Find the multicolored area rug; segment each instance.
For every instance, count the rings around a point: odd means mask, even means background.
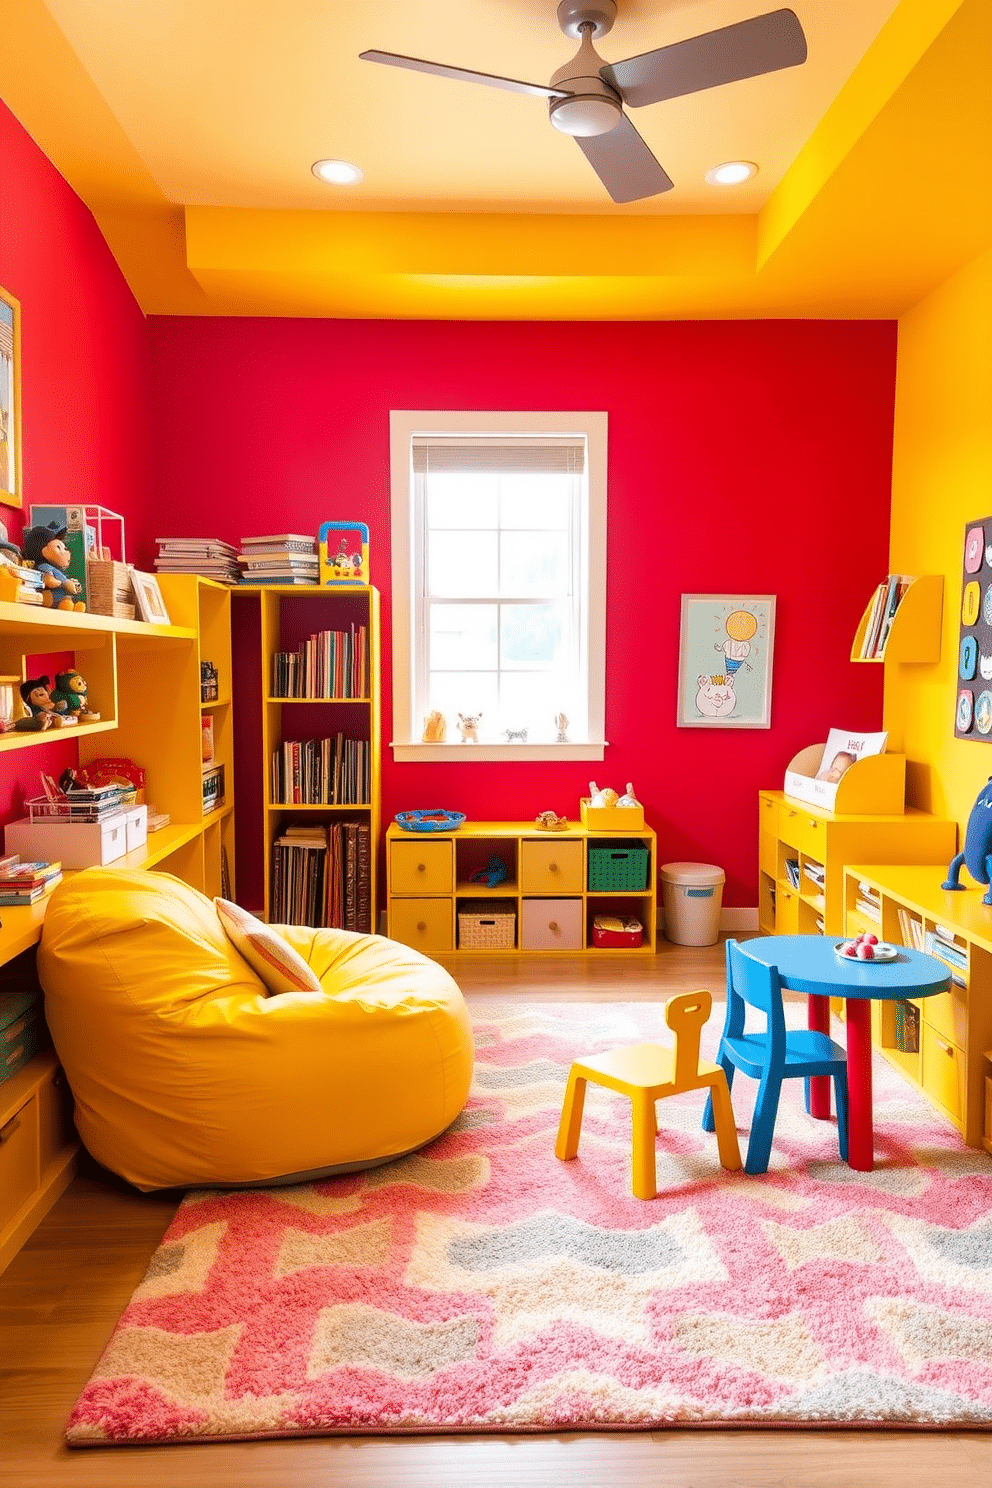
[[[837,1159],[835,1126],[805,1116],[801,1081],[786,1082],[769,1174],[753,1178],[719,1169],[714,1138],[700,1132],[701,1095],[671,1098],[659,1104],[658,1198],[646,1203],[630,1196],[630,1103],[590,1085],[578,1160],[559,1163],[552,1147],[571,1058],[660,1034],[660,1008],[646,1004],[516,1005],[506,1001],[473,1005],[479,1059],[472,1098],[454,1127],[421,1153],[369,1173],[296,1188],[192,1194],[185,1200],[72,1414],[66,1439],[74,1445],[381,1432],[550,1431],[701,1425],[987,1427],[992,1423],[992,1157],[972,1149],[886,1064],[876,1060],[876,1171],[858,1174]],[[733,1098],[742,1133],[749,1126],[753,1083],[738,1076]],[[717,1007],[707,1029],[711,1057],[723,1020]]]

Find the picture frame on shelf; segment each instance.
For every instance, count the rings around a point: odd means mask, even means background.
[[[18,508],[22,506],[21,410],[21,327],[19,302],[0,285],[0,504]]]
[[[131,577],[138,613],[142,621],[163,625],[171,625],[171,620],[155,575],[133,570]]]
[[[771,696],[776,595],[729,595],[687,594],[682,595],[677,710],[677,726],[709,728],[770,728]]]

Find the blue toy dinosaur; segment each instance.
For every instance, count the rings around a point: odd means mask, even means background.
[[[964,850],[953,858],[948,870],[948,877],[940,886],[946,890],[961,890],[965,887],[959,883],[960,870],[964,865],[977,884],[989,885],[982,900],[983,904],[992,905],[992,775],[989,782],[979,794],[970,814],[966,830]]]

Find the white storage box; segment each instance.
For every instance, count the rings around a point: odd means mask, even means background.
[[[11,823],[4,828],[6,854],[17,853],[24,861],[60,861],[63,869],[72,870],[105,865],[123,857],[128,850],[126,814],[118,810],[96,824],[61,820],[31,822],[27,820]]]
[[[124,807],[124,815],[126,819],[126,843],[128,852],[145,845],[147,841],[147,805]]]

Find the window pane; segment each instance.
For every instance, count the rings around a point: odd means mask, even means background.
[[[528,743],[553,741],[555,736],[555,713],[561,710],[560,693],[555,677],[542,672],[504,672],[501,677],[499,721],[500,741],[505,742],[502,737],[502,730],[528,728]]]
[[[498,664],[497,639],[497,607],[493,605],[435,604],[430,606],[430,642],[429,663],[431,671],[482,669],[495,670]]]
[[[478,736],[494,738],[497,714],[498,688],[496,673],[441,672],[431,674],[429,680],[430,697],[427,712],[437,708],[446,717],[448,732],[447,743],[458,743],[460,738],[457,726],[457,714],[482,714]]]
[[[430,533],[428,539],[428,593],[433,596],[448,597],[484,597],[496,594],[498,585],[497,536],[495,532],[446,531]]]
[[[527,532],[503,532],[500,536],[500,556],[501,594],[519,596],[547,596],[566,595],[569,591],[569,550],[567,534],[558,532],[531,531]]]
[[[551,528],[566,529],[570,522],[570,497],[577,477],[564,475],[505,475],[500,484],[500,523],[505,528]]]
[[[520,605],[504,604],[500,606],[501,660],[502,668],[521,669],[535,669],[559,672],[566,666],[567,615],[563,606],[551,605]]]
[[[433,474],[426,476],[428,527],[433,530],[445,528],[495,528],[498,524],[498,477],[491,475],[469,474]]]

